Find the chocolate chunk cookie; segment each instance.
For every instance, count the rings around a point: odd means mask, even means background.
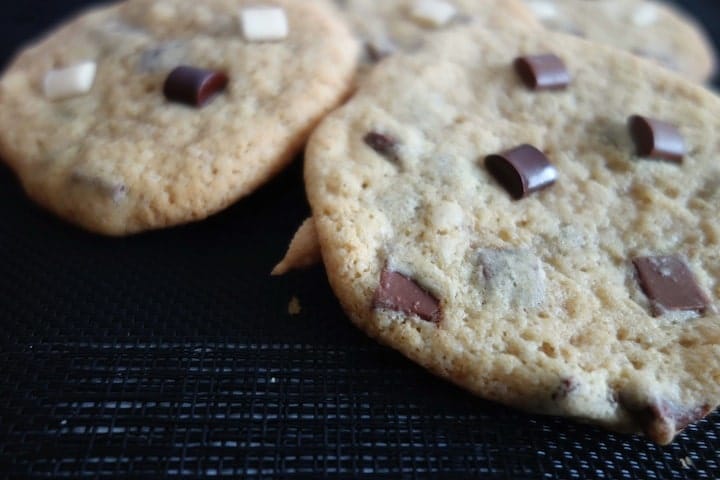
[[[716,310],[720,289],[720,225],[717,218],[719,191],[720,101],[714,94],[666,70],[631,55],[571,36],[518,29],[495,31],[472,27],[434,37],[420,54],[395,56],[377,67],[348,105],[330,115],[312,136],[306,154],[306,185],[330,283],[347,313],[361,329],[434,372],[483,397],[534,412],[571,417],[625,432],[643,432],[655,442],[667,443],[688,424],[699,420],[720,403],[720,318]]]
[[[319,119],[341,101],[351,87],[359,51],[357,42],[331,4],[323,2],[220,0],[201,2],[186,0],[132,0],[114,6],[88,11],[21,51],[0,80],[0,151],[35,201],[71,222],[102,234],[121,235],[203,219],[253,191],[292,160]]]

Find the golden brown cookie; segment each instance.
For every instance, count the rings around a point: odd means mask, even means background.
[[[215,0],[207,3],[188,0],[132,0],[114,6],[88,11],[22,51],[0,79],[0,153],[18,175],[30,197],[63,218],[98,233],[121,235],[203,219],[249,194],[292,160],[317,122],[346,96],[352,85],[358,50],[356,41],[332,6],[320,1],[274,0],[267,5],[252,0]]]
[[[305,179],[329,280],[348,316],[364,331],[435,373],[483,397],[534,412],[565,416],[626,432],[643,432],[655,442],[667,443],[687,425],[702,418],[720,403],[720,317],[715,309],[720,293],[720,225],[717,219],[720,179],[717,153],[720,142],[720,101],[714,94],[666,70],[625,53],[566,35],[518,30],[492,31],[471,27],[435,37],[421,53],[394,57],[379,65],[348,104],[328,117],[312,136],[307,149]]]

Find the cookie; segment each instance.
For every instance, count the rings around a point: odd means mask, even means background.
[[[321,2],[226,0],[203,2],[187,0],[134,0],[84,13],[18,54],[0,81],[0,153],[16,172],[31,198],[62,217],[97,233],[121,235],[203,219],[252,192],[291,161],[321,117],[343,100],[352,84],[359,49],[356,41],[332,5]]]
[[[277,276],[283,275],[293,270],[300,269],[312,266],[322,261],[320,246],[313,218],[311,217],[304,221],[292,239],[284,258],[272,270],[271,274]]]
[[[397,51],[415,51],[421,48],[426,39],[434,33],[447,30],[473,22],[479,22],[489,28],[502,28],[508,25],[523,25],[529,28],[539,28],[539,23],[531,11],[523,5],[521,0],[398,0],[388,1],[366,0],[334,0],[364,46],[362,54],[361,75],[370,71],[373,65]]]
[[[567,35],[518,30],[490,31],[475,27],[436,36],[420,54],[396,56],[379,65],[348,104],[326,118],[312,136],[306,151],[305,180],[328,277],[334,291],[351,320],[365,332],[437,374],[485,398],[533,412],[565,416],[624,432],[641,432],[664,445],[688,424],[701,419],[720,401],[720,317],[715,309],[720,295],[720,227],[716,214],[720,195],[720,101],[714,94],[664,69],[623,52]]]
[[[472,22],[489,29],[500,29],[510,27],[532,29],[542,28],[534,16],[519,0],[458,0],[438,1],[409,0],[393,1],[361,0],[335,0],[364,47],[361,57],[360,78],[366,76],[379,61],[396,52],[412,52],[421,49],[424,42],[435,33],[443,32]],[[321,253],[311,219],[307,219],[295,235],[284,257],[272,271],[273,275],[282,275],[290,271],[310,266],[320,261]],[[449,12],[453,15],[439,16],[446,21],[431,22],[432,17],[423,19],[422,11],[431,12],[435,10]]]
[[[649,0],[599,0],[591,1],[569,0],[524,0],[547,28],[584,37],[590,40],[606,43],[649,59],[699,82],[706,82],[714,73],[716,62],[714,50],[702,27],[693,18],[666,4]]]

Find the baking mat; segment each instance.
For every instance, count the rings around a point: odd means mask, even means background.
[[[278,279],[267,276],[297,226],[309,211],[303,195],[301,165],[297,163],[269,186],[225,212],[199,224],[125,239],[107,239],[84,233],[41,211],[25,198],[12,173],[0,168],[0,478],[194,479],[215,477],[286,479],[318,478],[559,479],[720,479],[720,415],[716,414],[687,429],[670,447],[658,447],[639,437],[618,435],[560,419],[532,416],[479,400],[429,374],[392,351],[377,345],[351,326],[335,300],[320,267]],[[89,1],[26,0],[4,4],[0,48],[3,64],[17,46]],[[720,1],[695,2],[686,5],[718,33]],[[303,310],[298,316],[288,314],[288,302],[296,296]]]

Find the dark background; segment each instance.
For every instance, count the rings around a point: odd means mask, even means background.
[[[258,478],[479,478],[710,479],[720,477],[720,414],[688,428],[670,447],[658,447],[639,437],[621,436],[560,419],[531,416],[477,399],[423,371],[394,352],[375,344],[351,326],[336,302],[320,267],[276,279],[267,275],[309,209],[303,196],[301,166],[299,162],[255,195],[203,223],[119,240],[96,237],[78,230],[41,211],[26,199],[12,173],[0,167],[0,478],[166,478],[235,477]],[[0,55],[3,65],[17,46],[89,1],[28,0],[3,4]],[[720,39],[720,1],[687,1],[683,3]],[[291,296],[298,296],[304,311],[297,317],[286,312]]]

